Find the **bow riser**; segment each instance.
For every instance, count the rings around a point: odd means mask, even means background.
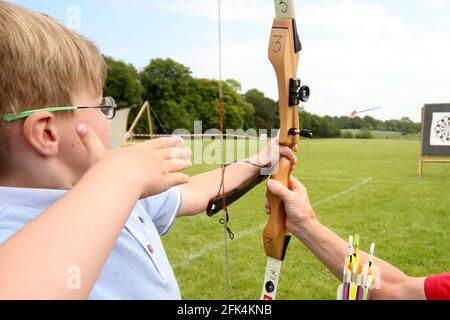
[[[294,20],[290,19],[275,19],[273,24],[269,49],[269,58],[275,70],[277,78],[279,94],[280,131],[279,144],[293,148],[299,143],[299,135],[290,135],[290,129],[299,129],[298,104],[290,106],[291,88],[291,79],[296,79],[297,75],[297,70],[299,62],[299,52],[296,53],[295,42]]]
[[[299,122],[298,107],[297,103],[291,106],[290,100],[291,94],[291,80],[296,79],[299,60],[299,54],[296,49],[295,40],[296,34],[294,28],[294,19],[275,19],[272,30],[269,51],[269,58],[272,63],[276,73],[278,82],[279,94],[280,125],[279,142],[282,145],[294,149],[297,145],[299,141],[299,136],[290,134],[291,130],[300,128]],[[287,246],[288,234],[285,229],[285,216],[284,205],[279,198],[268,192],[267,195],[271,210],[270,218],[264,232],[264,245],[267,256],[283,261]],[[282,183],[284,186],[289,187],[289,180],[292,166],[289,160],[285,158],[281,158],[277,172],[271,178]]]
[[[307,86],[301,86],[301,82],[297,77],[297,70],[299,62],[299,53],[301,49],[301,43],[298,36],[294,14],[293,0],[275,0],[276,18],[273,24],[269,48],[269,58],[276,72],[279,94],[279,110],[280,122],[279,143],[296,151],[301,136],[311,137],[309,131],[300,129],[299,110],[300,101],[307,102],[310,92]],[[271,211],[268,223],[265,228],[263,234],[265,252],[268,257],[262,294],[262,300],[274,300],[276,297],[282,265],[290,238],[285,226],[286,215],[283,201],[268,191],[267,197]],[[289,180],[292,170],[292,164],[288,159],[281,157],[277,170],[271,178],[278,181],[290,190]]]
[[[267,256],[283,261],[290,237],[285,227],[285,219],[286,215],[283,201],[278,197],[267,191],[267,198],[270,205],[271,211],[268,222],[264,230],[263,235],[265,252]],[[287,158],[281,158],[279,164],[278,172],[270,178],[281,182],[285,187],[289,187],[289,179],[291,172],[292,164]]]

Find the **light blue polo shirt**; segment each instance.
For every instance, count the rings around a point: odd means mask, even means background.
[[[170,265],[160,237],[168,232],[181,206],[181,191],[177,188],[172,188],[168,192],[139,201],[132,212],[91,293],[90,298],[96,300],[111,299],[132,300],[136,299],[153,300],[177,300],[181,298],[176,278]],[[0,243],[5,241],[41,213],[45,209],[63,196],[68,191],[58,190],[12,188],[0,187]]]

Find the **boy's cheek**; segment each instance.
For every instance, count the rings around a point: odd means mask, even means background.
[[[108,120],[106,123],[104,131],[105,131],[105,140],[107,143],[108,146],[111,139],[112,132],[111,127],[111,120]]]
[[[78,113],[72,118],[63,119],[59,126],[58,130],[60,135],[60,154],[74,169],[83,171],[89,168],[89,158],[86,149],[83,145],[75,129],[81,124],[86,124],[94,130],[104,145],[106,150],[108,148],[110,139],[111,132],[110,128],[111,124],[110,120],[99,117],[97,113],[86,110],[88,112]]]
[[[75,123],[80,124],[85,124],[92,128],[96,133],[106,148],[108,148],[111,137],[111,120],[106,119],[99,113],[98,109],[94,109],[90,110],[85,110],[86,112],[78,114]]]
[[[111,139],[111,129],[110,120],[105,120],[107,121],[102,121],[102,124],[96,127],[93,127],[94,131],[96,131],[96,132],[106,149],[108,149],[109,144]]]

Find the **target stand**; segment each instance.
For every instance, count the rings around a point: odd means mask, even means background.
[[[450,104],[427,104],[422,109],[422,123],[421,146],[421,152],[419,164],[419,172],[418,170],[419,177],[423,177],[423,168],[425,163],[450,163]]]

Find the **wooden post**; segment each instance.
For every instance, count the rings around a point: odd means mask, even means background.
[[[424,157],[423,153],[424,135],[424,131],[425,127],[424,123],[425,119],[425,107],[423,107],[422,110],[422,125],[420,141],[421,141],[420,148],[419,171],[418,169],[419,178],[422,178],[423,176],[423,157]]]
[[[153,133],[152,120],[150,109],[151,107],[150,103],[148,103],[147,110],[148,126],[149,124],[150,136],[151,136],[150,139],[154,138],[153,137]]]
[[[419,173],[419,178],[422,178],[423,176],[423,156],[421,155],[419,162],[419,168],[418,175]]]
[[[139,112],[136,117],[127,133],[127,139],[124,143],[124,145],[128,142],[128,137],[132,136],[132,134],[137,125],[143,116],[146,111],[147,113],[148,122],[150,133],[150,138],[151,140],[153,136],[153,132],[152,119],[150,109],[150,104],[147,100],[142,106]]]
[[[134,130],[138,123],[145,111],[149,104],[148,101],[146,101],[141,108],[138,114],[132,124],[129,130],[128,131],[128,136],[130,136]]]

